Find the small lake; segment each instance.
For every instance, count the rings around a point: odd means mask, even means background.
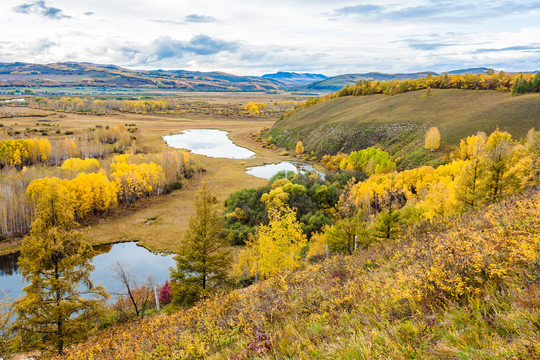
[[[326,174],[316,170],[312,165],[306,163],[290,161],[285,161],[277,164],[266,164],[261,166],[251,167],[247,168],[246,173],[253,176],[265,179],[269,179],[281,171],[292,171],[296,173],[302,173],[314,171],[318,174],[319,178],[324,179]]]
[[[0,101],[0,103],[8,103],[19,102],[17,103],[25,102],[26,100],[22,98],[18,99],[12,99]]]
[[[158,285],[162,285],[169,277],[169,267],[174,266],[173,255],[155,254],[140,246],[133,242],[108,245],[101,245],[93,248],[99,253],[92,259],[92,263],[95,267],[91,277],[95,285],[103,285],[108,292],[123,292],[124,290],[119,282],[111,277],[110,266],[119,261],[128,265],[127,269],[131,270],[138,283],[143,284],[150,275]],[[19,253],[0,256],[0,289],[9,292],[9,296],[14,299],[23,294],[22,289],[25,285],[22,276],[18,270],[17,261]]]
[[[227,135],[226,131],[214,129],[190,129],[182,131],[178,134],[165,136],[163,138],[167,143],[168,146],[179,149],[187,149],[196,154],[217,158],[242,159],[247,159],[255,155],[255,153],[245,148],[237,146]]]

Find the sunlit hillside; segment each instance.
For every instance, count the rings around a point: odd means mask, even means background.
[[[508,92],[482,91],[447,89],[431,89],[409,92],[396,95],[349,96],[332,99],[299,111],[278,121],[268,133],[280,145],[293,149],[298,140],[302,141],[307,152],[314,151],[317,156],[342,152],[347,153],[376,145],[402,159],[405,166],[418,165],[431,159],[422,154],[424,135],[428,127],[437,126],[441,132],[441,145],[454,146],[458,145],[460,139],[480,131],[489,133],[497,128],[510,133],[516,138],[523,138],[530,128],[540,126],[540,94],[530,94],[514,97]]]

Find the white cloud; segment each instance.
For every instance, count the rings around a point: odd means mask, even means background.
[[[33,62],[76,61],[107,63],[143,68],[187,68],[204,71],[228,71],[240,74],[260,74],[280,70],[320,72],[329,75],[348,72],[380,71],[395,72],[428,70],[441,71],[468,66],[482,66],[503,67],[507,70],[533,70],[539,68],[537,54],[525,47],[539,43],[540,27],[537,23],[540,7],[537,0],[511,1],[483,0],[473,3],[466,1],[415,0],[402,3],[392,1],[344,0],[339,3],[319,0],[276,0],[271,2],[259,0],[232,0],[226,2],[215,0],[186,1],[150,0],[94,0],[90,2],[74,2],[70,0],[4,0],[4,11],[0,13],[0,29],[6,42],[0,48],[0,60]],[[38,43],[51,45],[40,48]]]

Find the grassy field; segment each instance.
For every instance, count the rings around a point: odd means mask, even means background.
[[[451,90],[432,89],[428,97],[426,90],[400,94],[395,96],[379,95],[360,97],[344,97],[333,99],[298,112],[276,123],[266,135],[273,137],[279,145],[293,149],[298,140],[302,141],[307,151],[313,151],[319,156],[340,152],[349,152],[372,146],[379,145],[399,158],[403,159],[402,166],[418,165],[431,161],[459,143],[459,140],[480,131],[490,133],[498,127],[502,130],[510,132],[517,139],[522,138],[531,127],[540,127],[540,94],[530,94],[516,97],[508,93],[487,91]],[[424,133],[431,126],[437,126],[441,134],[441,151],[433,156],[423,149]]]
[[[99,244],[126,241],[140,241],[140,244],[152,250],[174,252],[194,211],[193,202],[201,182],[205,178],[210,189],[222,204],[232,191],[250,187],[259,187],[267,181],[245,174],[246,167],[254,166],[290,159],[279,155],[277,151],[263,148],[248,135],[272,126],[276,119],[269,118],[247,117],[238,119],[224,118],[209,118],[193,115],[189,118],[172,115],[158,115],[120,114],[103,116],[81,115],[17,107],[13,109],[35,117],[24,116],[0,119],[4,129],[23,132],[27,128],[46,128],[49,134],[47,138],[52,139],[64,137],[65,131],[71,131],[76,136],[97,125],[104,127],[130,123],[136,124],[138,130],[135,134],[138,145],[148,152],[162,152],[167,146],[162,136],[176,133],[181,130],[192,128],[209,128],[229,131],[229,136],[240,146],[246,147],[257,153],[253,159],[239,160],[211,158],[192,154],[192,158],[198,160],[206,171],[192,179],[184,181],[183,188],[167,195],[142,200],[129,208],[119,207],[108,216],[92,220],[86,231],[87,238],[94,244]],[[20,238],[0,243],[0,253],[12,252],[18,249]],[[214,96],[211,101],[225,104],[232,101],[247,100],[243,93],[233,97]],[[269,101],[276,97],[268,95],[257,99]],[[148,225],[150,218],[156,218]],[[11,109],[4,105],[3,110]],[[42,136],[36,132],[35,137]],[[56,134],[56,130],[60,130],[60,134]]]

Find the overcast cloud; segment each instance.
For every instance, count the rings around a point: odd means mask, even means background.
[[[205,71],[224,71],[242,75],[257,75],[278,71],[316,72],[328,75],[374,71],[390,72],[443,71],[467,67],[484,66],[511,71],[540,70],[540,1],[483,1],[420,0],[401,2],[387,0],[369,1],[276,0],[272,1],[249,0],[232,0],[225,2],[217,0],[180,1],[156,0],[97,0],[89,1],[55,0],[22,1],[17,0],[3,0],[3,10],[0,14],[0,30],[3,35],[0,47],[0,62],[19,61],[45,63],[64,61],[79,61],[110,64],[143,69],[183,69]]]

